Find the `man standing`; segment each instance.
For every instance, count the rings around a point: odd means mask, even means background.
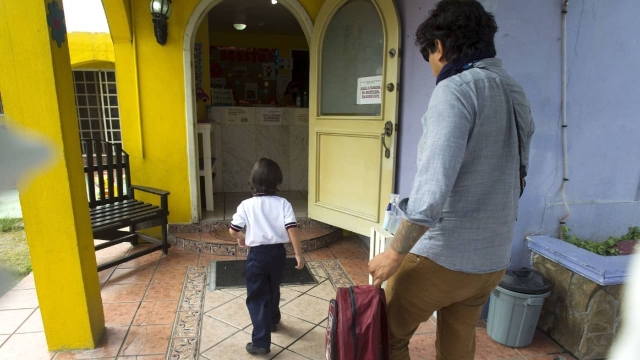
[[[389,249],[372,260],[368,267],[377,285],[388,279],[387,292],[392,359],[409,359],[408,343],[419,325],[438,311],[436,344],[438,359],[473,360],[475,352],[475,328],[483,307],[493,289],[499,284],[510,261],[513,232],[521,192],[528,162],[529,144],[534,131],[529,104],[522,88],[505,72],[496,56],[494,41],[497,26],[493,16],[476,1],[441,0],[417,30],[417,43],[423,56],[430,64],[437,83],[426,114],[423,118],[423,133],[418,146],[417,171],[410,197],[399,204],[405,217]]]

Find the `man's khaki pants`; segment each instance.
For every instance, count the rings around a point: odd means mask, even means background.
[[[453,271],[445,268],[425,257],[409,254],[405,259],[397,272],[389,281],[386,288],[389,324],[391,333],[391,359],[409,359],[409,341],[421,323],[427,321],[437,310],[437,334],[436,347],[438,360],[474,360],[476,341],[475,331],[483,306],[491,293],[504,277],[505,270],[484,274],[472,274]]]

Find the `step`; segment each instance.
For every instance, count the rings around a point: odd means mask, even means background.
[[[212,254],[224,256],[247,256],[247,248],[240,248],[237,244],[237,240],[230,235],[228,229],[228,221],[217,221],[212,224],[202,223],[204,224],[175,225],[173,229],[170,227],[169,243],[174,246],[202,253]],[[302,236],[301,243],[303,252],[307,252],[326,247],[330,244],[341,239],[343,235],[342,230],[315,221],[310,219],[300,219],[298,223]],[[290,243],[285,245],[288,256],[294,253],[293,248]]]

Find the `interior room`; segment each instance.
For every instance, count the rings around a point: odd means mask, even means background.
[[[259,158],[265,157],[275,160],[281,167],[284,179],[279,194],[290,201],[298,218],[307,217],[308,171],[308,150],[309,54],[307,40],[296,17],[276,1],[236,0],[225,0],[212,9],[199,27],[194,48],[195,81],[194,85],[198,109],[198,136],[200,192],[202,215],[200,220],[229,220],[241,201],[251,196],[248,181],[252,167]]]

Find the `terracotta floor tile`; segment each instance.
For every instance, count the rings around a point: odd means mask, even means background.
[[[313,296],[318,297],[325,300],[330,300],[335,299],[336,295],[336,291],[333,286],[329,280],[325,280],[325,281],[318,285],[314,288],[307,292],[307,294]]]
[[[310,255],[313,260],[328,260],[335,259],[334,255],[329,248],[323,248],[309,252]]]
[[[309,359],[305,357],[297,354],[289,350],[285,350],[276,356],[274,359],[279,360],[304,360]]]
[[[130,302],[128,303],[107,303],[103,304],[103,308],[106,326],[130,326],[137,310],[139,306],[139,302]]]
[[[5,360],[49,360],[53,357],[53,353],[49,353],[44,332],[36,332],[38,333],[15,334],[8,338],[0,348],[0,359]]]
[[[266,355],[256,356],[248,354],[244,349],[247,343],[251,341],[251,336],[244,332],[240,331],[203,353],[206,358],[214,360],[241,360],[264,359],[271,359],[281,352],[282,348],[272,344],[270,353]]]
[[[115,268],[111,268],[98,272],[99,280],[101,285],[104,285],[113,273],[115,270]]]
[[[244,328],[251,324],[251,320],[247,309],[245,299],[237,298],[229,302],[208,312],[207,315],[240,329]]]
[[[423,323],[419,326],[417,330],[414,334],[415,335],[425,334],[434,333],[438,330],[435,324],[429,320]]]
[[[147,288],[148,284],[139,284],[135,283],[133,284],[111,285],[106,285],[101,291],[103,303],[137,302],[141,301],[144,294]]]
[[[156,266],[154,264],[149,266],[133,268],[116,269],[113,273],[106,284],[110,285],[117,284],[141,283],[149,283],[154,274],[156,270]]]
[[[296,353],[307,357],[311,359],[316,359],[321,360],[325,358],[325,343],[326,329],[320,327],[316,327],[295,343],[290,346],[290,350]]]
[[[35,285],[33,272],[29,274],[29,275],[24,278],[17,284],[11,289],[13,290],[22,290],[35,289]]]
[[[55,359],[57,360],[96,359],[116,356],[122,345],[125,337],[129,328],[128,326],[109,326],[105,328],[105,332],[97,348],[92,350],[66,352],[58,353]]]
[[[27,290],[11,290],[4,294],[0,299],[0,310],[28,309],[34,309],[38,307],[38,303],[37,296],[35,289],[29,289]]]
[[[435,344],[436,338],[436,334],[432,332],[432,334],[414,335],[411,339],[409,346],[410,357],[413,359],[436,359],[436,349]]]
[[[180,282],[170,283],[163,283],[152,283],[144,299],[146,301],[171,301],[173,300],[178,301],[180,297],[184,283]]]
[[[189,240],[200,241],[201,239],[202,233],[200,232],[196,232],[194,233],[177,233],[173,235],[177,238],[187,239]]]
[[[520,356],[514,349],[504,346],[493,341],[487,334],[486,329],[477,329],[476,332],[476,353],[475,360],[495,360],[516,358]]]
[[[212,347],[234,334],[240,331],[240,329],[224,323],[209,316],[205,315],[203,318],[200,340],[200,353],[204,353]]]
[[[148,325],[146,326],[132,326],[129,331],[122,349],[119,355],[152,355],[156,354],[161,355],[166,353],[171,335],[172,325]]]
[[[232,236],[231,235],[228,230],[214,230],[214,231],[203,233],[202,234],[200,241],[204,242],[219,243],[226,243],[233,244],[237,243],[237,239]]]
[[[230,301],[236,298],[236,296],[221,290],[217,290],[213,292],[206,290],[205,299],[204,309],[205,313]]]
[[[368,265],[369,259],[359,259],[357,260],[339,260],[340,263],[345,271],[350,274],[353,273],[368,273]]]
[[[518,353],[526,357],[529,356],[544,355],[561,353],[565,351],[556,343],[556,342],[546,335],[540,331],[536,331],[532,344],[527,347],[521,348],[516,349]]]
[[[171,283],[184,282],[185,278],[188,268],[187,266],[181,267],[172,267],[164,266],[160,265],[157,270],[153,278],[153,282]]]
[[[190,253],[174,254],[170,253],[164,256],[161,261],[162,266],[176,267],[193,266],[197,266],[200,254],[198,253]]]
[[[281,322],[278,326],[277,332],[271,334],[271,342],[279,346],[286,347],[292,344],[315,327],[315,325],[286,314],[282,314]],[[253,326],[249,326],[243,330],[248,334],[252,334]]]
[[[178,306],[178,301],[165,301],[155,302],[143,301],[140,306],[135,316],[133,324],[136,325],[158,325],[173,324]]]
[[[31,309],[23,309],[19,310],[6,310],[0,311],[0,334],[6,335],[10,335],[14,333],[30,316],[35,310]]]
[[[358,273],[356,274],[349,274],[349,276],[355,285],[369,285],[369,274],[367,273]]]
[[[334,228],[304,228],[302,230],[306,236],[309,240],[318,238],[329,234],[336,231],[336,229]]]
[[[33,313],[24,323],[18,330],[17,333],[21,333],[40,332],[44,331],[41,313],[38,307]]]
[[[345,237],[338,241],[331,243],[329,246],[330,249],[344,250],[349,249],[363,248],[362,244],[359,238],[354,236],[349,236],[351,237]]]
[[[317,324],[327,317],[329,302],[318,298],[307,295],[302,295],[296,299],[281,308],[282,313],[288,314],[298,318],[312,323]]]
[[[369,252],[363,248],[359,247],[360,248],[350,248],[332,248],[331,251],[335,255],[337,259],[344,260],[358,259],[361,260],[368,260],[369,256]]]
[[[118,269],[133,268],[146,267],[144,266],[156,265],[160,259],[162,255],[162,251],[158,251],[151,253],[129,261],[117,266]],[[135,253],[138,249],[133,249],[133,253]]]

